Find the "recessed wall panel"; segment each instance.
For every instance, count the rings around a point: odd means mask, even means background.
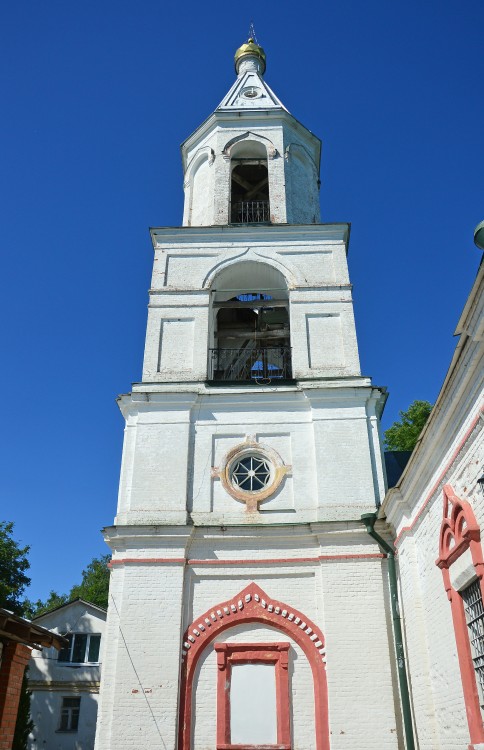
[[[339,314],[306,314],[306,329],[308,352],[308,363],[310,369],[323,369],[340,368],[345,366],[341,319]]]
[[[162,319],[160,329],[160,339],[158,363],[158,371],[185,371],[193,369],[194,339],[194,318],[188,319]]]

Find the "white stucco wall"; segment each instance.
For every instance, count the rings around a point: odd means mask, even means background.
[[[31,717],[35,724],[35,728],[29,738],[28,744],[29,750],[93,750],[94,747],[99,694],[83,690],[74,692],[69,689],[58,688],[54,690],[33,690],[31,700]],[[78,732],[59,732],[59,719],[61,712],[63,697],[80,698],[80,715]]]

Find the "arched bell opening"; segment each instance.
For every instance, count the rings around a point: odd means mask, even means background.
[[[242,381],[256,383],[264,383],[292,379],[291,362],[289,300],[287,285],[283,274],[266,264],[255,261],[246,261],[231,266],[220,273],[214,281],[212,291],[212,344],[209,354],[209,379],[213,381]]]
[[[244,141],[234,145],[231,150],[231,160],[230,219],[232,223],[270,223],[269,179],[266,147],[258,141]]]

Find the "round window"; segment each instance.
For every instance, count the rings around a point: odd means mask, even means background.
[[[242,491],[251,493],[263,491],[270,483],[272,478],[271,464],[262,455],[252,454],[235,461],[231,468],[231,479],[234,486]]]
[[[258,87],[251,86],[249,87],[248,87],[242,91],[242,96],[245,98],[252,99],[260,97],[261,91]]]
[[[283,460],[275,450],[268,446],[248,438],[245,443],[234,446],[223,458],[220,468],[213,467],[212,476],[219,477],[225,490],[235,499],[246,504],[246,510],[251,511],[258,511],[258,503],[262,502],[274,494],[286,474],[291,471],[291,467],[284,464]]]

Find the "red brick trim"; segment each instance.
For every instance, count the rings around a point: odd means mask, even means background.
[[[245,565],[266,565],[312,563],[318,563],[325,560],[348,559],[368,559],[383,558],[385,555],[378,553],[371,553],[367,554],[328,555],[322,555],[311,557],[248,559],[218,559],[214,560],[200,559],[189,559],[187,564],[195,566],[222,566]]]
[[[242,623],[259,622],[275,628],[289,636],[300,646],[307,658],[311,667],[314,681],[316,750],[329,750],[328,708],[324,637],[319,628],[299,611],[281,602],[271,599],[253,581],[233,599],[218,604],[193,621],[186,631],[183,639],[180,704],[179,739],[178,746],[179,750],[190,750],[191,741],[193,684],[196,667],[203,652],[216,637],[226,630]]]
[[[0,669],[0,750],[11,750],[16,723],[22,682],[25,668],[30,659],[31,650],[23,644],[11,642],[4,645]]]
[[[245,559],[198,559],[172,558],[122,558],[112,559],[107,567],[112,567],[123,564],[186,564],[192,566],[227,566],[266,565],[310,563],[317,563],[328,560],[355,559],[381,559],[385,555],[378,553],[367,553],[363,554],[344,554],[322,555],[311,557],[279,558]]]
[[[233,664],[242,663],[260,663],[275,664],[276,687],[277,735],[277,745],[243,744],[244,750],[256,750],[262,748],[277,748],[277,750],[291,750],[290,725],[288,658],[290,643],[215,643],[214,648],[217,653],[217,750],[236,750],[243,746],[231,743],[230,706],[230,689]]]
[[[108,567],[113,567],[117,565],[134,563],[137,564],[186,564],[186,558],[117,558],[112,560],[108,563]]]
[[[481,594],[484,600],[484,585],[483,576],[484,564],[482,548],[480,540],[480,529],[470,504],[456,496],[451,485],[447,484],[443,489],[443,519],[441,525],[439,540],[439,556],[435,564],[442,570],[444,586],[450,603],[454,629],[469,732],[471,743],[479,744],[484,742],[484,728],[472,655],[462,596],[452,586],[449,568],[466,550],[470,549],[476,575],[480,582]]]

